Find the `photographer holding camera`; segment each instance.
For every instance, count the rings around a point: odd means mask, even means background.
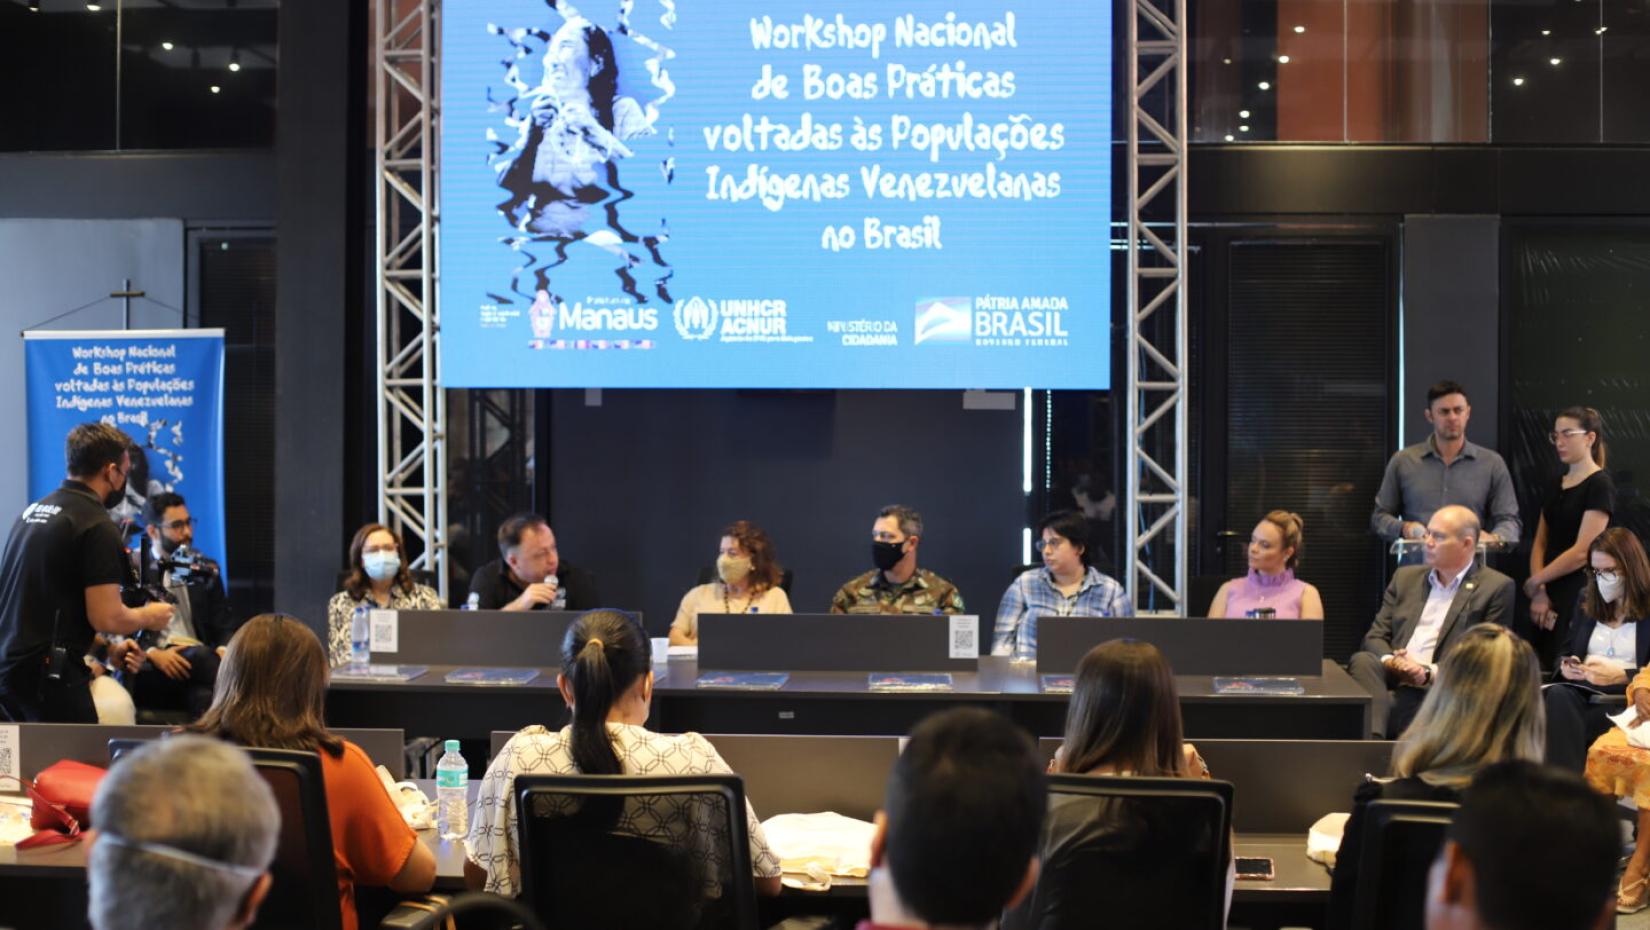
[[[187,711],[192,721],[210,706],[220,657],[234,630],[230,626],[226,597],[218,563],[192,549],[194,521],[182,495],[165,491],[149,496],[144,510],[147,540],[140,557],[141,582],[150,599],[172,605],[171,622],[161,631],[144,633],[136,637],[145,661],[136,672],[126,674],[139,711]]]
[[[66,440],[67,479],[60,488],[24,509],[13,526],[0,559],[0,720],[94,723],[98,720],[90,689],[91,673],[84,659],[97,632],[130,635],[144,629],[163,630],[173,614],[168,605],[125,606],[121,596],[122,584],[132,576],[122,534],[105,509],[123,498],[130,466],[130,438],[115,426],[89,422],[73,428]]]

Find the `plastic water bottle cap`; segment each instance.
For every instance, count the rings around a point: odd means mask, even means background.
[[[460,752],[460,741],[456,739],[450,739],[445,741],[444,747],[446,752]]]

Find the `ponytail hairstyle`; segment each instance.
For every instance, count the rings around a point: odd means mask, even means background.
[[[1283,548],[1291,549],[1292,553],[1286,562],[1286,568],[1295,569],[1302,555],[1304,522],[1298,514],[1280,509],[1267,513],[1263,519],[1278,529],[1281,535]]]
[[[1595,441],[1592,447],[1592,458],[1601,469],[1607,466],[1607,446],[1604,433],[1604,426],[1601,414],[1595,408],[1584,406],[1575,406],[1566,409],[1559,413],[1556,419],[1568,418],[1576,421],[1580,428],[1595,435]]]
[[[628,614],[612,609],[594,609],[583,614],[570,625],[563,641],[561,673],[570,684],[573,697],[570,751],[580,773],[590,775],[622,775],[622,763],[613,748],[606,727],[607,717],[615,702],[651,669],[651,643],[636,621]]]

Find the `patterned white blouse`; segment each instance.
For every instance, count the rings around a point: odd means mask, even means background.
[[[381,606],[369,596],[358,600],[345,591],[339,591],[331,598],[328,608],[328,649],[330,662],[335,668],[350,662],[350,640],[352,616],[356,607],[365,605],[370,609],[377,609]],[[398,610],[441,610],[446,606],[433,588],[417,583],[410,594],[397,585],[391,585],[390,601],[385,609]]]
[[[485,891],[513,897],[521,892],[514,780],[517,775],[579,774],[571,755],[571,726],[554,732],[535,724],[515,733],[488,767],[471,811],[466,842],[468,859],[487,873]],[[734,774],[709,741],[696,732],[677,735],[659,734],[640,726],[610,722],[606,725],[625,774],[652,776]],[[669,836],[672,845],[701,850],[709,857],[719,856],[721,844],[704,844],[702,838],[674,835],[704,818],[674,815],[663,817],[650,805],[626,805],[620,824],[623,831],[643,836]],[[779,860],[769,847],[755,811],[747,797],[746,814],[753,873],[761,878],[781,875]],[[721,874],[725,869],[711,868],[709,875]]]

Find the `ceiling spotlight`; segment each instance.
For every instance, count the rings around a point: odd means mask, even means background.
[[[1595,30],[1595,35],[1603,35],[1607,30],[1608,26],[1601,26]]]
[[[1550,64],[1555,67],[1560,65],[1563,59],[1556,57],[1550,59]]]
[[[1512,79],[1513,86],[1521,86],[1525,83],[1525,79],[1522,77],[1516,77]]]
[[[241,68],[240,64],[232,60],[228,65],[228,70],[232,72],[238,72]]]
[[[100,12],[102,9],[101,3],[89,2],[85,4],[88,12]]]
[[[1235,141],[1235,137],[1230,134],[1224,135],[1224,141],[1229,143]]]
[[[41,11],[41,7],[40,0],[28,0],[28,10],[31,12],[37,13]]]
[[[1303,25],[1297,25],[1293,27],[1293,31],[1297,34],[1304,34],[1306,31],[1306,27]]]
[[[1225,65],[1231,65],[1233,60],[1229,58],[1225,58],[1222,63]]]
[[[1240,118],[1248,119],[1252,112],[1246,109],[1244,110],[1240,110],[1239,114]]]
[[[217,94],[221,93],[221,87],[218,85],[210,85],[210,92],[213,94]]]
[[[169,41],[165,41],[161,43],[162,50],[170,51],[174,49],[174,44]]]
[[[1266,81],[1262,81],[1258,83],[1258,88],[1263,91],[1267,91],[1270,90],[1271,86],[1270,82]]]
[[[1551,36],[1551,29],[1542,29],[1541,32],[1542,36]]]
[[[1286,55],[1278,55],[1277,61],[1281,64],[1285,64],[1289,63],[1291,59],[1289,55],[1285,54]]]
[[[1250,128],[1247,124],[1243,124],[1238,127],[1240,133],[1245,133],[1249,132]]]
[[[237,72],[242,69],[238,56],[238,50],[232,50],[228,64],[228,70],[232,72]]]

